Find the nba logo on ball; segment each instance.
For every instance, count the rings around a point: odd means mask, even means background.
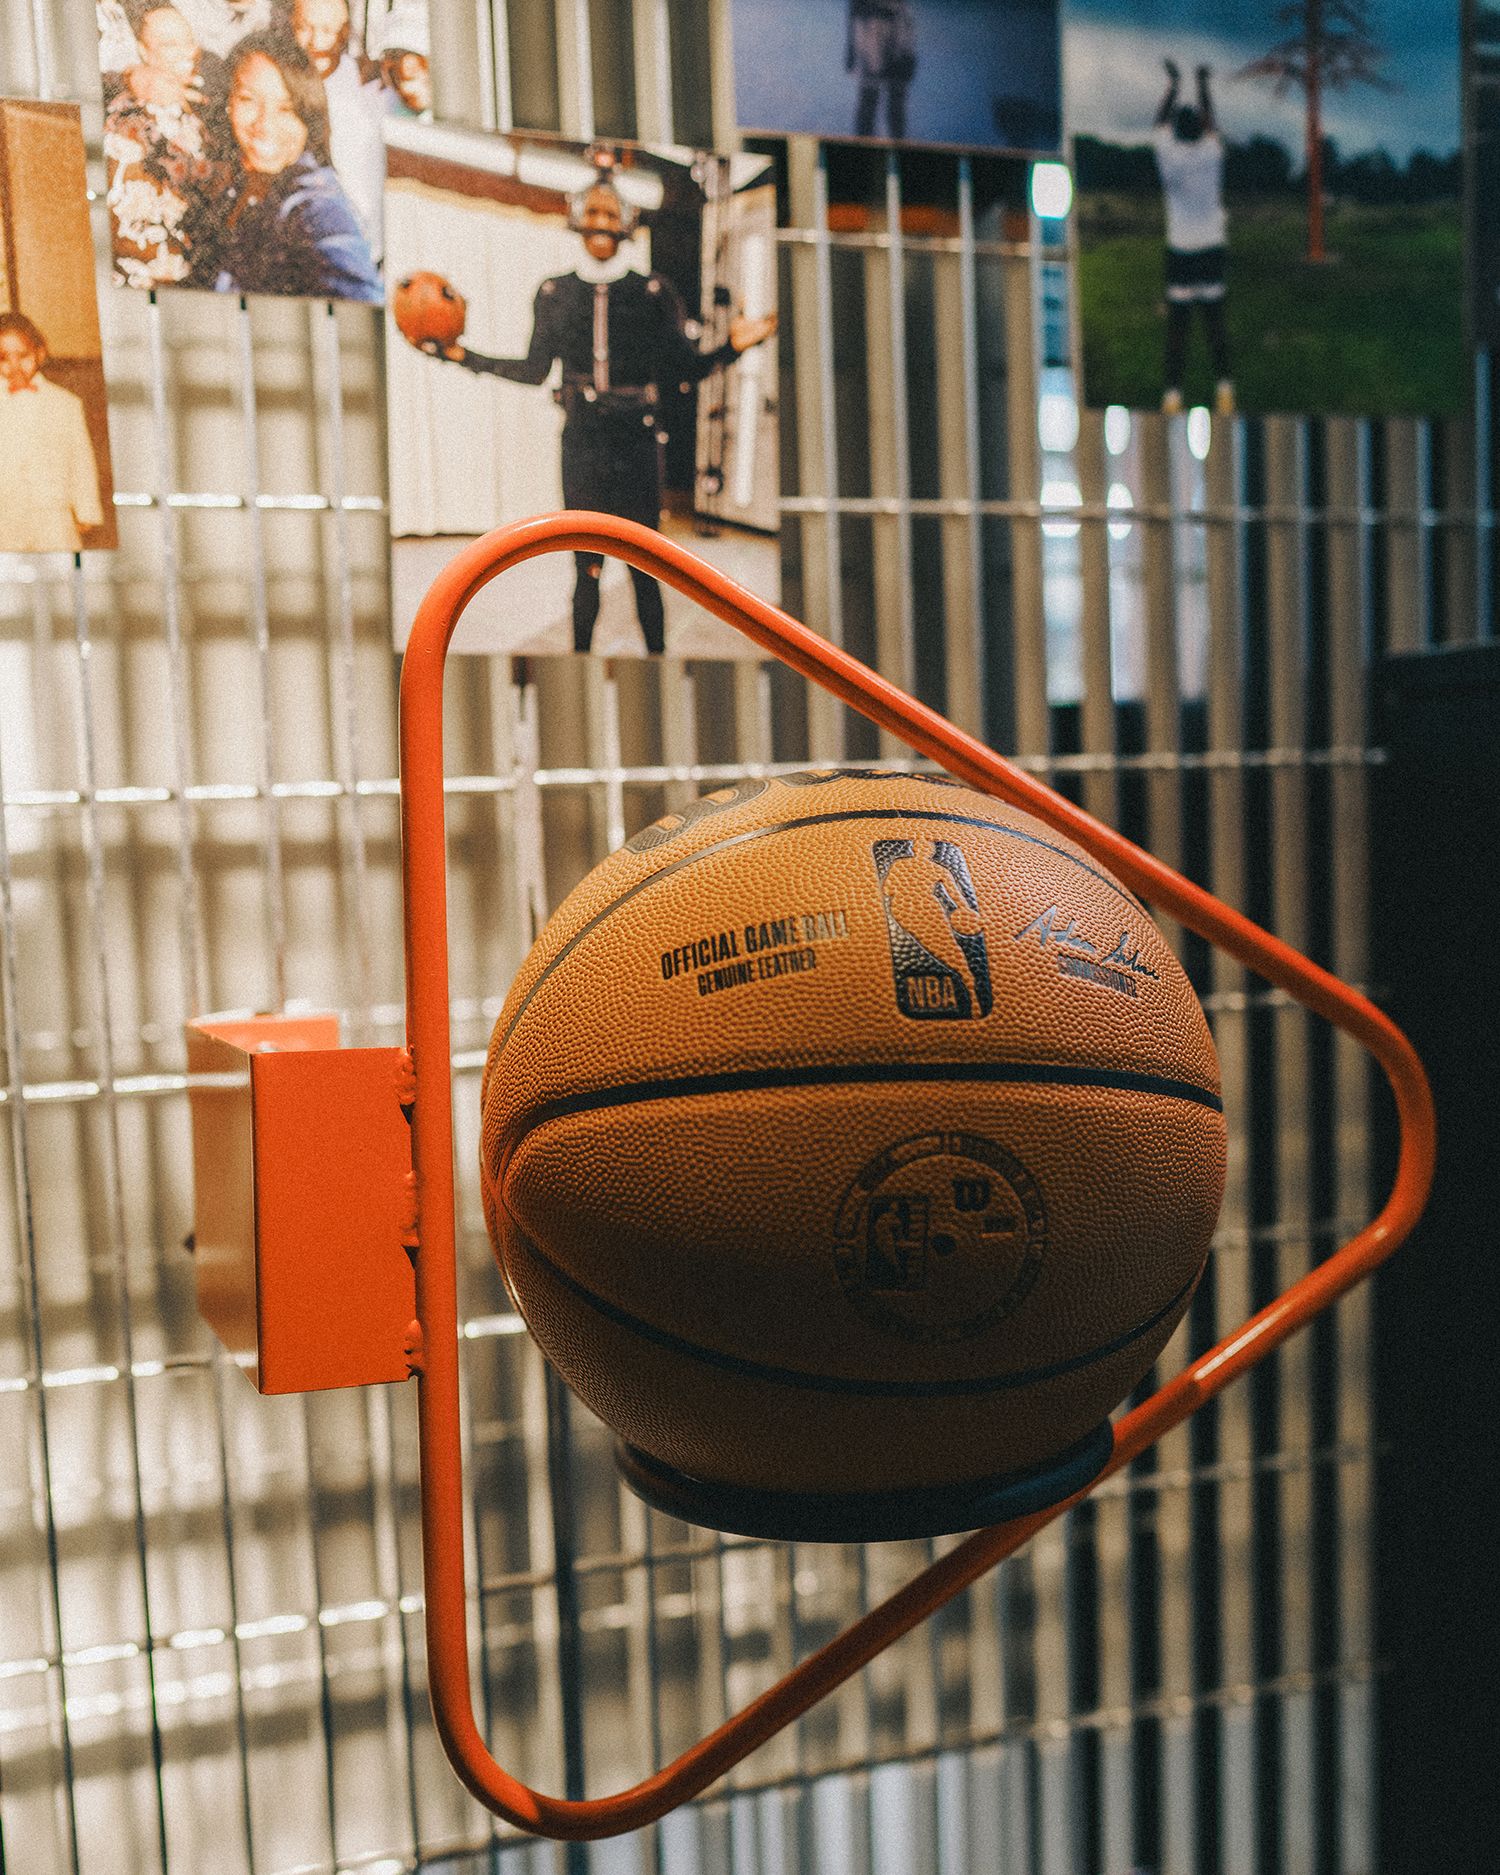
[[[989,961],[978,899],[962,849],[950,840],[880,839],[873,844],[875,870],[881,883],[898,1007],[911,1019],[963,1019],[987,1016],[993,1006]]]

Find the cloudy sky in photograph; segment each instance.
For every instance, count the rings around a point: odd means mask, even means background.
[[[1301,159],[1304,103],[1299,89],[1278,98],[1269,81],[1238,78],[1235,73],[1287,35],[1274,0],[1068,0],[1063,17],[1066,130],[1129,143],[1144,141],[1164,90],[1163,58],[1172,57],[1182,69],[1186,92],[1194,90],[1193,71],[1200,62],[1212,67],[1215,105],[1225,136],[1241,142],[1256,134],[1278,137]],[[1325,128],[1346,157],[1379,146],[1402,164],[1416,148],[1447,156],[1460,140],[1460,77],[1458,0],[1369,0],[1369,19],[1387,55],[1382,68],[1393,89],[1359,85],[1326,98]]]

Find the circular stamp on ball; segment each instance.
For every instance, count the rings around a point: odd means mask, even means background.
[[[834,1260],[840,1282],[849,1301],[874,1325],[911,1341],[935,1345],[976,1337],[1014,1312],[1034,1287],[1047,1249],[1046,1214],[1037,1181],[1013,1155],[989,1139],[965,1132],[933,1132],[898,1141],[867,1162],[843,1196],[835,1222]]]

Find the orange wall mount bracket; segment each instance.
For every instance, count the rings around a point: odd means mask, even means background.
[[[971,1535],[680,1757],[630,1789],[591,1800],[549,1797],[512,1778],[489,1753],[475,1719],[470,1678],[463,1534],[443,770],[443,678],[447,649],[460,616],[477,591],[507,569],[542,554],[588,552],[616,557],[672,586],[959,779],[1031,813],[1083,846],[1139,895],[1359,1041],[1381,1064],[1394,1095],[1401,1136],[1394,1186],[1378,1215],[1342,1247],[1117,1423],[1110,1477],[1369,1274],[1413,1230],[1428,1195],[1435,1158],[1434,1106],[1422,1065],[1404,1035],[1363,996],[817,635],[657,532],[604,514],[566,513],[496,529],[461,552],[427,592],[410,635],[400,682],[400,748],[407,989],[407,1048],[340,1050],[333,1017],[206,1017],[188,1027],[200,1309],[238,1362],[267,1393],[417,1378],[429,1690],[438,1731],[458,1776],[483,1805],[518,1828],[560,1840],[593,1840],[642,1828],[699,1793],[1059,1516],[1067,1503]]]

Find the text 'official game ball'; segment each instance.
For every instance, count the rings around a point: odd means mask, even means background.
[[[392,302],[392,313],[398,328],[406,339],[416,347],[431,342],[450,346],[462,335],[466,320],[466,301],[444,277],[434,272],[420,271],[403,278],[396,287]]]
[[[495,1029],[482,1088],[485,1211],[508,1286],[537,1341],[578,1395],[618,1435],[621,1470],[644,1497],[691,1520],[778,1538],[879,1537],[969,1528],[1057,1501],[1096,1476],[1111,1449],[1107,1415],[1144,1376],[1181,1317],[1203,1268],[1223,1189],[1225,1139],[1215,1047],[1183,969],[1139,901],[1080,849],[1027,814],[941,778],[830,770],[742,783],[649,826],[592,872],[560,905],[515,981]]]

